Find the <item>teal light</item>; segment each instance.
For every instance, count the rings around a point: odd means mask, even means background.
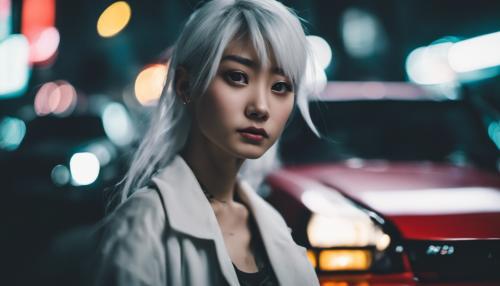
[[[69,183],[71,178],[71,175],[69,170],[66,166],[59,164],[52,169],[51,176],[52,180],[55,184],[59,186],[63,186]]]
[[[488,133],[491,139],[496,145],[499,150],[500,148],[500,123],[494,121],[490,123],[488,127]]]
[[[30,74],[29,53],[29,44],[25,36],[18,34],[8,36],[5,40],[0,41],[0,99],[5,98],[9,98],[19,96],[25,92]]]
[[[26,131],[26,125],[22,120],[15,118],[9,117],[5,117],[0,123],[0,148],[8,151],[12,151],[18,148],[22,141],[25,135]]]

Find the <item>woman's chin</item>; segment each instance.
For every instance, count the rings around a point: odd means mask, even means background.
[[[240,150],[235,150],[238,157],[242,159],[257,159],[261,157],[266,152],[268,148],[264,148],[263,146],[246,146],[243,148],[237,148]]]

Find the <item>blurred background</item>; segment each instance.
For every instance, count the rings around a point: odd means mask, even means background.
[[[42,276],[40,268],[54,252],[68,251],[58,240],[98,221],[104,214],[104,189],[112,187],[123,176],[133,151],[144,130],[144,126],[160,94],[166,74],[169,52],[188,16],[201,2],[193,0],[140,1],[28,0],[0,0],[0,166],[2,197],[0,201],[1,223],[1,261],[6,276],[21,284],[30,277]],[[324,70],[323,82],[326,86],[319,97],[311,101],[313,120],[324,137],[320,140],[309,131],[298,115],[294,116],[295,127],[286,131],[280,150],[285,164],[325,161],[350,160],[365,158],[403,161],[444,162],[460,166],[472,166],[498,175],[500,139],[500,2],[485,0],[468,1],[446,0],[425,1],[413,0],[357,0],[283,1],[303,18],[316,59]],[[71,266],[58,260],[64,271]]]

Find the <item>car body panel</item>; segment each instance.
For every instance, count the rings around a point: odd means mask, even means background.
[[[470,167],[463,167],[428,163],[422,164],[377,162],[349,163],[344,163],[312,165],[286,168],[287,172],[298,177],[311,179],[339,191],[351,199],[391,220],[398,228],[405,239],[426,240],[500,239],[500,176]],[[301,192],[295,188],[285,187],[284,190],[291,192],[296,196]]]

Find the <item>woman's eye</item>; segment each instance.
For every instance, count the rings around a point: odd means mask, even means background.
[[[237,71],[234,71],[226,73],[226,77],[230,82],[243,85],[246,84],[248,84],[248,80],[246,75],[242,72]]]
[[[275,83],[272,87],[272,90],[277,93],[284,93],[291,92],[293,91],[292,87],[289,83],[283,82],[277,82],[279,83]]]

